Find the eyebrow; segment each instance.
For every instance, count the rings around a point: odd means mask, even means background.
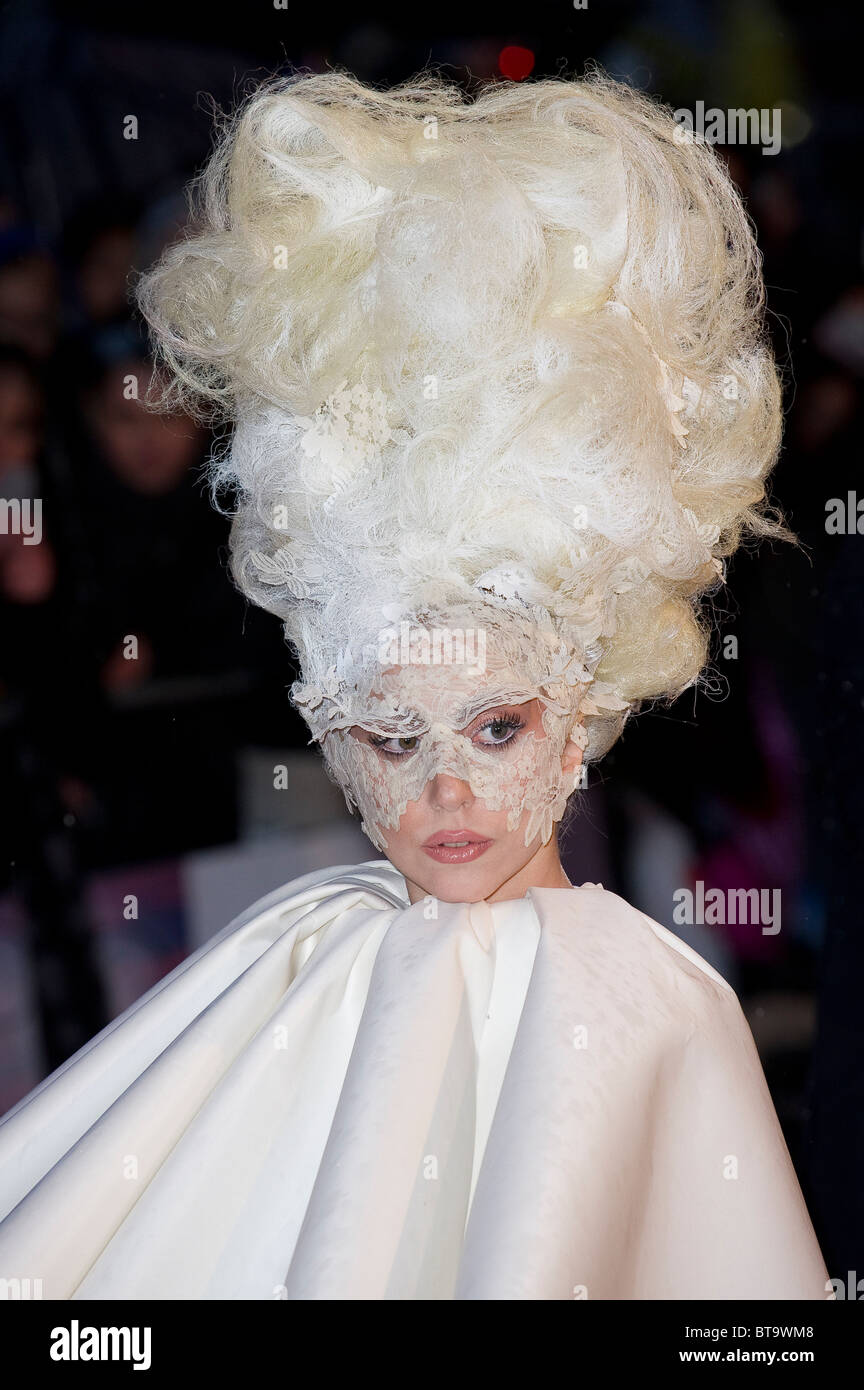
[[[516,690],[512,687],[502,687],[497,691],[484,691],[456,709],[454,728],[459,731],[469,726],[480,714],[500,706],[518,705],[528,703],[537,697],[537,691]],[[396,737],[401,736],[412,737],[425,730],[410,732],[403,727],[393,729],[392,733],[385,733],[381,728],[366,731],[376,733],[379,737]],[[426,722],[426,717],[422,712],[410,706],[405,712],[408,717],[412,716],[421,724]]]
[[[504,688],[497,693],[487,691],[468,702],[457,711],[457,728],[463,728],[472,723],[477,716],[486,711],[500,705],[517,705],[529,702],[536,697],[536,692],[514,691],[512,687]]]

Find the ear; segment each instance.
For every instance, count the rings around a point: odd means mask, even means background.
[[[562,756],[562,770],[565,772],[572,772],[582,765],[584,754],[583,748],[576,743],[571,736],[566,743]],[[574,733],[578,729],[582,725],[574,726]]]

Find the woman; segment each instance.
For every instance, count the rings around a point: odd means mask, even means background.
[[[236,485],[232,572],[246,595],[280,615],[302,671],[290,693],[381,859],[309,873],[251,906],[12,1110],[0,1127],[0,1275],[41,1279],[44,1298],[530,1299],[825,1298],[828,1276],[736,994],[693,950],[600,884],[568,884],[554,833],[590,762],[602,756],[644,699],[673,696],[699,680],[709,637],[698,607],[744,533],[788,535],[762,504],[780,436],[779,383],[763,336],[758,252],[738,195],[711,149],[686,141],[664,107],[602,77],[487,88],[473,104],[431,75],[386,93],[331,72],[261,87],[223,135],[199,185],[200,226],[144,276],[137,291],[166,374],[160,401],[233,420],[234,432],[213,466],[213,486]]]

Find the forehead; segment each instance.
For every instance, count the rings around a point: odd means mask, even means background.
[[[527,682],[523,672],[504,669],[481,671],[456,664],[440,665],[391,666],[383,671],[372,693],[369,714],[379,720],[386,709],[395,710],[402,718],[413,715],[426,722],[443,720],[457,730],[464,727],[480,713],[497,704],[521,704],[536,698],[539,691]]]

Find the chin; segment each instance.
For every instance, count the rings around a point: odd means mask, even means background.
[[[435,895],[441,902],[456,903],[472,903],[482,901],[495,891],[496,883],[492,882],[480,886],[470,885],[455,886],[448,892],[439,892]]]
[[[410,875],[424,893],[441,901],[454,903],[479,901],[486,898],[497,889],[508,875],[503,875],[490,865],[481,867],[477,864],[457,865],[436,864],[432,862],[418,867],[417,876]]]

